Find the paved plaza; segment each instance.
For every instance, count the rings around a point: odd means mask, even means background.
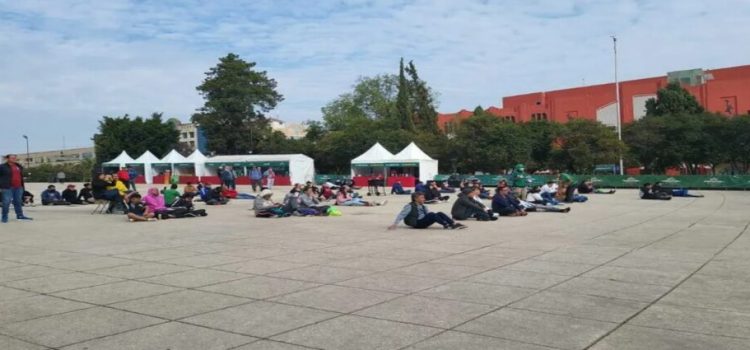
[[[667,202],[638,200],[635,190],[622,190],[613,195],[592,195],[588,203],[574,204],[571,214],[539,213],[491,222],[467,222],[467,230],[385,230],[409,196],[389,196],[385,207],[342,208],[343,216],[275,219],[254,219],[250,201],[235,201],[225,207],[209,207],[209,217],[130,224],[121,215],[89,215],[92,206],[27,208],[34,222],[11,222],[0,227],[0,349],[173,349],[301,350],[306,349],[598,349],[750,349],[750,198],[746,192],[703,192],[705,199],[679,198]],[[450,204],[430,205],[431,210],[450,212]],[[277,189],[275,197],[280,200],[284,189]]]

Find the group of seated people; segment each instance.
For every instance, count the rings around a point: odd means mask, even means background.
[[[196,209],[193,203],[194,193],[186,192],[181,194],[173,188],[169,190],[165,190],[173,201],[167,201],[167,194],[162,195],[157,188],[150,188],[145,196],[135,191],[128,193],[125,198],[127,205],[127,217],[132,222],[152,221],[159,219],[163,219],[207,216],[205,209]]]
[[[667,189],[662,186],[660,182],[656,182],[652,185],[651,183],[645,183],[640,189],[640,198],[650,200],[669,200],[673,197],[686,197],[701,198],[705,196],[701,195],[697,195],[689,193],[687,188],[677,188]]]
[[[379,206],[387,204],[387,201],[366,201],[359,194],[355,192],[347,185],[340,185],[335,194],[327,183],[319,188],[308,181],[305,185],[299,184],[294,184],[291,190],[286,194],[280,203],[273,199],[273,192],[266,188],[262,189],[260,194],[255,198],[254,209],[256,217],[262,217],[267,218],[274,217],[305,216],[317,216],[340,215],[339,211],[332,206]]]
[[[77,205],[94,203],[95,202],[90,183],[84,183],[83,188],[78,192],[76,188],[76,185],[72,184],[67,185],[65,190],[61,192],[57,191],[55,185],[49,185],[46,190],[41,193],[41,201],[42,205]],[[33,204],[33,195],[28,196],[28,201]]]

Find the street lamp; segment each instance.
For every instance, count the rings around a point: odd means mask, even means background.
[[[22,135],[26,142],[26,167],[29,168],[30,164],[30,158],[29,143],[29,139],[27,135]]]
[[[617,109],[617,115],[616,124],[618,136],[618,140],[622,141],[622,130],[621,123],[622,112],[620,98],[620,92],[618,78],[618,72],[617,49],[617,40],[616,36],[610,36],[613,40],[614,56],[614,67],[615,89]],[[623,160],[622,153],[620,153],[619,165],[620,167],[620,175],[624,175],[624,164]]]

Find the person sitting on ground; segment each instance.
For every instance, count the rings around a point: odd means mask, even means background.
[[[557,212],[566,213],[570,211],[570,207],[564,208],[559,208],[553,205],[550,205],[545,199],[541,197],[540,192],[541,192],[540,187],[536,186],[528,190],[526,200],[521,202],[527,212],[540,212],[544,211],[549,212]]]
[[[425,199],[425,203],[431,204],[443,202],[448,201],[449,197],[448,195],[443,196],[436,182],[430,182],[428,187],[427,192],[423,193]]]
[[[330,200],[335,197],[335,195],[332,189],[328,184],[324,184],[320,192],[318,200]]]
[[[330,206],[322,204],[319,200],[314,191],[314,187],[308,186],[303,189],[303,193],[300,197],[300,204],[299,202],[301,208],[312,209],[318,212],[318,215],[327,215]]]
[[[177,199],[180,195],[179,191],[177,189],[178,186],[175,184],[171,184],[169,189],[165,188],[162,192],[164,199],[165,204],[167,207],[171,207],[172,205]]]
[[[526,216],[527,214],[525,208],[511,192],[509,186],[504,187],[499,187],[496,189],[496,193],[493,197],[492,202],[492,211],[499,214],[501,216]]]
[[[448,182],[446,181],[442,181],[442,182],[440,185],[440,192],[443,193],[455,193],[456,191],[456,189],[449,186]]]
[[[23,203],[22,206],[35,206],[34,201],[34,195],[30,192],[24,189],[23,194],[23,200],[22,198]],[[1,195],[0,197],[1,199]]]
[[[184,194],[188,193],[193,195],[194,196],[198,194],[198,190],[197,189],[191,182],[187,182],[183,190],[183,194]]]
[[[660,191],[654,190],[654,186],[650,183],[645,183],[640,190],[640,198],[650,200],[671,200],[672,196],[670,194]]]
[[[479,191],[479,193],[478,198],[483,199],[490,199],[491,197],[490,192],[482,183],[477,181],[476,185],[474,186],[478,187]]]
[[[268,189],[263,189],[260,193],[256,198],[254,202],[254,209],[256,217],[270,218],[271,217],[283,217],[290,215],[282,210],[283,204],[274,202],[271,198],[274,193]]]
[[[345,185],[340,188],[338,193],[336,197],[336,204],[342,206],[378,206],[383,205],[387,203],[386,201],[378,202],[370,202],[362,200],[362,198],[357,195],[353,195],[350,191],[348,186]]]
[[[557,193],[558,189],[558,185],[554,180],[550,179],[541,187],[540,191],[540,195],[544,200],[548,202],[548,205],[557,205],[560,203],[555,197]]]
[[[149,208],[150,212],[155,214],[156,217],[164,219],[168,218],[167,212],[167,208],[165,204],[165,199],[159,192],[157,188],[154,187],[149,189],[146,196],[142,198],[143,203]]]
[[[54,185],[49,185],[47,189],[43,191],[41,195],[42,205],[70,205],[70,203],[66,202],[62,197],[61,193],[57,191]]]
[[[90,183],[84,183],[82,188],[79,192],[78,196],[78,200],[82,202],[83,203],[94,203],[95,201],[93,197],[93,196]]]
[[[141,195],[136,192],[134,192],[129,195],[128,199],[128,203],[127,216],[130,222],[135,222],[150,221],[155,220],[155,214],[146,206],[141,202]]]
[[[583,181],[579,184],[577,189],[579,194],[588,194],[592,193],[597,194],[613,194],[617,191],[615,189],[605,190],[596,189],[591,179],[588,179]]]
[[[411,203],[405,205],[401,211],[397,216],[393,224],[387,228],[391,230],[396,229],[398,224],[402,221],[408,226],[417,229],[424,229],[435,223],[442,225],[444,229],[460,229],[467,228],[463,224],[457,223],[445,214],[441,212],[430,212],[425,205],[425,194],[418,192],[411,194]]]
[[[193,202],[194,195],[191,193],[184,193],[176,199],[172,206],[173,209],[177,210],[184,209],[184,217],[190,217],[207,216],[205,209],[195,209]]]
[[[427,188],[424,183],[420,180],[416,180],[414,190],[414,192],[418,192],[425,193],[427,189]]]
[[[482,221],[496,220],[498,219],[486,211],[486,208],[473,199],[479,195],[479,188],[465,188],[458,196],[452,207],[451,212],[452,218],[455,220],[466,220],[472,218]]]
[[[300,209],[300,198],[299,200],[300,192],[298,189],[299,184],[295,184],[292,188],[284,197],[282,201],[283,206],[283,210],[287,213],[298,216],[303,216],[304,214]]]
[[[112,213],[115,208],[122,203],[122,198],[119,193],[116,189],[109,189],[110,187],[114,187],[114,183],[111,180],[111,176],[109,179],[104,173],[99,173],[95,179],[93,180],[91,185],[92,189],[92,193],[95,200],[106,200],[110,202],[110,204],[107,210],[107,213]]]
[[[229,199],[223,196],[223,192],[224,186],[220,185],[214,188],[210,188],[208,185],[204,188],[206,192],[204,202],[208,205],[224,205],[228,203]]]
[[[61,195],[62,195],[63,200],[70,204],[82,204],[85,202],[83,202],[79,199],[78,192],[75,188],[76,186],[73,184],[69,184],[66,188],[62,193]]]
[[[221,191],[222,198],[223,197],[229,199],[235,199],[238,197],[238,193],[235,188],[231,188],[226,186],[222,186]]]
[[[586,202],[588,199],[588,197],[575,193],[577,192],[577,187],[571,176],[566,174],[561,174],[560,179],[560,184],[558,189],[557,198],[562,199],[563,202],[567,203],[582,202]]]
[[[402,195],[411,194],[411,190],[404,190],[403,186],[399,180],[392,185],[391,191],[391,195],[392,194]]]

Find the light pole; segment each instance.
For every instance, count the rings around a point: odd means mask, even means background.
[[[622,142],[622,129],[621,125],[622,113],[620,98],[620,92],[618,78],[618,72],[617,49],[617,40],[616,36],[612,36],[613,41],[614,55],[614,67],[615,89],[617,109],[617,115],[616,124],[618,136],[618,140]],[[620,153],[619,164],[620,175],[624,175],[624,164],[623,160],[622,153]]]
[[[29,168],[30,164],[30,158],[29,143],[29,139],[27,135],[22,135],[26,142],[26,165],[27,169]]]

